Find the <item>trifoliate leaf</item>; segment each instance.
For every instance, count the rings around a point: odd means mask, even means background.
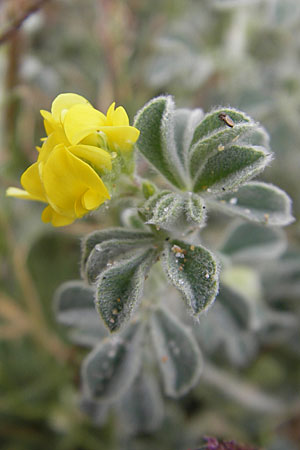
[[[202,365],[202,359],[200,351],[196,341],[190,330],[181,323],[168,311],[161,309],[157,309],[153,314],[151,321],[151,333],[163,379],[166,394],[172,397],[179,397],[189,391],[198,381],[201,373]]]
[[[265,149],[268,145],[268,138],[266,132],[251,119],[243,113],[229,108],[214,111],[206,115],[200,124],[196,127],[189,153],[189,169],[193,182],[193,192],[199,192],[208,190],[213,193],[218,193],[225,189],[232,189],[248,180],[261,171],[270,160],[270,153]]]
[[[270,184],[259,182],[252,182],[242,186],[236,193],[226,194],[216,200],[210,200],[210,205],[214,208],[229,214],[239,216],[252,221],[272,226],[282,226],[290,224],[294,219],[291,213],[291,201],[288,195],[280,189]]]
[[[134,126],[140,130],[140,134],[139,139],[136,145],[138,149],[143,155],[170,183],[179,188],[185,188],[186,184],[186,179],[183,167],[177,151],[174,134],[174,103],[171,96],[162,96],[152,100],[148,103],[139,111],[135,120]]]
[[[185,242],[177,240],[173,240],[166,243],[164,250],[161,256],[162,265],[171,282],[181,293],[192,315],[197,316],[202,312],[208,309],[213,302],[218,292],[218,268],[217,263],[211,252],[201,246],[191,245]]]
[[[145,251],[139,252],[127,259],[121,260],[101,273],[97,282],[96,299],[96,305],[100,315],[111,332],[117,331],[129,321],[139,304],[142,298],[144,283],[145,278],[151,266],[155,261],[157,254],[156,250],[151,249]]]
[[[83,385],[85,396],[103,401],[109,403],[114,401],[121,397],[128,389],[136,377],[139,370],[142,357],[141,352],[141,344],[144,332],[144,327],[139,321],[130,325],[121,336],[114,336],[106,339],[102,342],[88,355],[83,364],[82,373]]]
[[[222,252],[231,257],[236,261],[244,261],[253,262],[261,260],[269,260],[277,257],[286,249],[286,241],[285,234],[280,229],[276,229],[252,223],[241,223],[233,225],[230,230],[228,235],[220,250]]]
[[[184,194],[177,194],[171,191],[164,190],[159,192],[147,201],[140,210],[141,215],[145,218],[147,224],[152,224],[159,228],[166,230],[181,232],[186,231],[192,226],[201,226],[204,224],[206,216],[205,211],[205,206],[203,200],[198,196],[192,193]]]

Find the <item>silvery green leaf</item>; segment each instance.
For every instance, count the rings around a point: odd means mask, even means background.
[[[220,131],[231,129],[220,117],[220,114],[223,114],[233,121],[234,126],[232,128],[234,128],[238,125],[249,125],[253,124],[253,120],[243,112],[236,110],[232,108],[218,108],[206,114],[201,122],[199,123],[194,132],[193,138],[190,149],[191,153],[195,152],[197,147],[195,147],[208,137],[211,136]],[[235,133],[234,137],[237,135]]]
[[[129,321],[137,308],[142,298],[145,278],[151,266],[155,261],[157,254],[155,250],[151,249],[137,252],[130,257],[121,260],[105,270],[101,273],[97,281],[96,296],[96,305],[100,315],[111,332],[117,331]]]
[[[146,231],[146,226],[139,216],[138,212],[136,207],[129,207],[131,208],[126,208],[121,211],[120,215],[120,219],[121,223],[124,227],[128,227],[143,231],[143,230]]]
[[[263,267],[261,272],[264,289],[266,295],[269,300],[274,301],[282,298],[286,301],[290,299],[298,301],[300,289],[300,253],[297,251],[288,251],[278,260],[269,263]]]
[[[140,322],[136,322],[127,327],[123,335],[113,336],[102,341],[85,359],[82,368],[82,376],[84,393],[87,398],[96,399],[109,403],[113,402],[120,398],[128,389],[137,375],[140,367],[142,347],[141,346],[144,333],[144,326]]]
[[[55,293],[55,309],[57,320],[62,323],[69,326],[77,326],[81,327],[90,326],[101,326],[99,318],[94,304],[95,290],[80,280],[74,280],[62,284]]]
[[[128,240],[132,241],[135,240],[141,241],[151,239],[152,235],[144,231],[141,231],[134,229],[133,230],[121,228],[111,228],[113,229],[102,230],[96,231],[89,234],[82,242],[82,264],[83,270],[90,254],[97,244],[101,244],[107,241],[112,241],[119,240],[123,241]]]
[[[207,315],[201,319],[199,323],[194,326],[193,330],[203,351],[209,354],[224,355],[224,351],[227,357],[235,366],[243,366],[248,363],[254,356],[257,350],[257,342],[253,333],[242,328],[240,323],[238,323],[230,310],[226,306],[219,302],[218,297],[213,307],[209,310]]]
[[[238,265],[225,268],[221,273],[221,303],[228,308],[235,317],[236,321],[243,325],[243,320],[247,322],[247,327],[252,330],[257,330],[263,326],[267,318],[268,312],[266,307],[262,300],[262,287],[259,272],[249,266]]]
[[[147,433],[155,431],[161,425],[164,415],[164,408],[160,392],[155,378],[149,374],[142,371],[137,377],[122,399],[121,408],[122,417],[127,429],[132,433]]]
[[[170,281],[180,292],[185,300],[186,304],[192,315],[197,316],[202,312],[208,309],[214,301],[218,291],[218,265],[211,252],[201,246],[195,246],[179,240],[173,240],[165,243],[165,247],[161,257],[162,264],[164,269],[167,274]]]
[[[172,397],[180,397],[189,391],[198,381],[201,374],[202,366],[202,359],[200,351],[196,341],[190,329],[189,329],[181,323],[168,311],[161,309],[157,309],[153,314],[151,320],[151,330],[152,338],[158,359],[159,366],[163,377],[164,386],[166,394]]]
[[[187,162],[188,151],[192,141],[195,129],[203,117],[204,113],[201,109],[195,109],[193,110],[182,108],[175,110],[174,122],[175,134],[175,139],[177,150],[178,155],[182,164],[186,170],[188,161]]]
[[[216,301],[217,302],[222,305],[222,307],[228,311],[235,322],[240,329],[244,329],[249,328],[250,320],[250,309],[248,304],[244,297],[239,294],[239,292],[235,291],[225,284],[220,283],[220,289]]]
[[[82,327],[76,327],[69,332],[68,335],[69,339],[75,344],[84,347],[94,347],[99,344],[102,339],[108,336],[108,331],[101,320],[97,313],[98,319],[98,324]]]
[[[270,160],[270,153],[265,149],[268,145],[268,138],[265,130],[243,113],[231,108],[223,108],[208,113],[196,128],[189,152],[189,169],[193,182],[193,191],[197,192],[209,190],[211,193],[217,193],[225,189],[233,189],[251,178],[261,171]]]
[[[204,202],[202,198],[195,194],[191,193],[190,192],[185,202],[185,212],[188,224],[193,225],[203,226],[205,224],[206,216],[206,207]]]
[[[225,190],[231,190],[235,189],[261,172],[270,161],[270,155],[263,147],[240,145],[231,145],[207,158],[203,167],[197,173],[193,188],[194,192],[206,191],[214,194],[218,194]]]
[[[206,216],[205,211],[205,206],[203,200],[195,194],[190,193],[186,194],[179,194],[166,190],[159,192],[153,196],[140,208],[140,212],[145,219],[147,224],[151,224],[163,229],[178,232],[187,231],[189,227],[200,226],[204,224]]]
[[[184,170],[177,151],[174,133],[174,112],[175,106],[171,96],[161,96],[150,101],[139,111],[135,119],[134,126],[140,130],[140,135],[136,145],[138,149],[143,155],[170,183],[179,188],[185,188],[186,183]]]
[[[125,231],[123,240],[121,237],[100,242],[102,243],[97,243],[91,251],[87,259],[85,266],[85,272],[84,272],[88,282],[92,284],[96,282],[98,277],[106,268],[111,266],[116,262],[127,254],[134,253],[138,249],[151,247],[153,244],[153,234],[137,230],[129,232],[125,230]]]
[[[91,399],[83,397],[80,401],[79,407],[81,411],[89,417],[95,425],[102,425],[106,422],[108,414],[108,409],[109,409],[108,405],[104,404],[101,402]]]
[[[242,261],[255,262],[261,260],[267,260],[276,258],[286,249],[286,240],[285,235],[280,229],[276,228],[276,229],[248,222],[236,224],[231,228],[220,250],[222,252],[234,259],[236,261]]]
[[[294,219],[291,212],[291,200],[287,194],[279,188],[267,183],[259,182],[251,182],[239,188],[237,192],[225,195],[215,200],[210,200],[210,205],[215,209],[222,211],[231,215],[236,215],[252,221],[272,226],[282,226],[290,224]]]
[[[162,191],[151,197],[143,206],[140,210],[141,214],[146,218],[146,223],[168,230],[178,229],[178,227],[182,228],[184,225],[185,219],[184,202],[185,200],[183,196],[170,191]]]

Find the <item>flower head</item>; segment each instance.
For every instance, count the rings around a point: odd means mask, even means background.
[[[52,103],[51,113],[47,111],[41,111],[47,136],[44,140],[42,147],[37,149],[39,153],[37,161],[26,170],[21,177],[21,184],[24,190],[12,187],[8,188],[7,195],[24,199],[41,201],[48,204],[42,214],[42,220],[56,226],[68,225],[78,218],[97,208],[110,197],[108,190],[102,179],[108,173],[113,170],[112,157],[112,152],[130,152],[139,135],[139,131],[135,128],[130,126],[126,111],[121,107],[115,108],[114,102],[109,108],[106,115],[97,110],[84,98],[76,94],[60,94]]]

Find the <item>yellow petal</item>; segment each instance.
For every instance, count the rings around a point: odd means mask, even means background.
[[[89,190],[99,193],[99,201],[95,208],[99,206],[104,200],[110,198],[107,190],[103,182],[94,170],[86,163],[72,154],[62,145],[58,145],[51,153],[47,161],[44,166],[43,173],[43,182],[49,203],[59,214],[72,217],[76,214],[75,205],[82,197]]]
[[[43,201],[47,201],[42,183],[40,178],[39,169],[39,164],[36,162],[29,167],[21,176],[21,184],[24,189],[33,197],[38,200]]]
[[[55,121],[60,122],[61,120],[61,114],[64,110],[68,110],[69,109],[75,105],[80,104],[89,104],[88,100],[87,100],[83,97],[77,94],[71,93],[64,93],[57,96],[52,103],[51,112]]]
[[[109,107],[106,114],[107,120],[106,124],[104,125],[109,125],[109,126],[113,124],[113,116],[115,109],[115,102],[113,102]]]
[[[90,105],[76,105],[69,109],[65,115],[63,124],[67,138],[71,144],[75,145],[91,134],[99,130],[100,126],[104,124],[106,119],[104,114],[99,111],[95,109]]]
[[[129,119],[127,114],[124,108],[120,106],[116,110],[115,107],[115,102],[113,102],[108,109],[107,114],[107,120],[105,124],[105,126],[128,126],[129,124]]]
[[[93,210],[97,208],[99,204],[99,202],[103,203],[103,199],[100,193],[94,190],[89,189],[84,195],[83,195],[81,200],[84,207],[85,208],[89,210]]]
[[[56,146],[60,144],[64,144],[65,146],[69,146],[70,144],[66,137],[62,127],[58,128],[54,132],[49,135],[47,139],[43,142],[43,144],[39,153],[38,162],[46,162],[50,154]]]
[[[40,110],[40,112],[41,114],[44,119],[44,125],[46,132],[47,135],[51,134],[56,128],[57,126],[57,124],[54,119],[51,113],[45,110]]]
[[[129,119],[125,109],[121,106],[114,111],[113,118],[113,125],[116,126],[129,126]]]
[[[43,211],[41,217],[41,218],[44,223],[48,223],[51,222],[54,227],[56,227],[65,226],[70,224],[73,223],[76,218],[76,217],[72,218],[64,216],[59,214],[55,211],[48,205]]]
[[[139,136],[140,132],[137,128],[130,126],[114,126],[110,127],[101,127],[100,130],[104,132],[108,139],[108,144],[111,149],[125,151],[130,151],[137,140]]]
[[[96,169],[101,170],[106,169],[111,170],[112,168],[111,157],[110,153],[100,148],[88,145],[76,144],[78,145],[68,147],[68,150],[74,155],[80,158],[93,165]]]
[[[18,188],[13,187],[9,187],[6,191],[6,196],[20,198],[20,199],[37,201],[41,201],[40,198],[38,198],[30,194],[26,191]]]

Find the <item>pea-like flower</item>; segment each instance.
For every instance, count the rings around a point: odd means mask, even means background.
[[[94,210],[111,197],[101,177],[113,170],[112,158],[117,154],[130,152],[139,135],[139,130],[129,125],[128,117],[123,107],[115,108],[115,102],[110,106],[106,115],[97,110],[84,98],[76,94],[60,94],[52,103],[51,113],[42,109],[41,113],[44,119],[44,124],[47,135],[41,148],[37,148],[39,155],[36,163],[32,164],[21,176],[21,184],[24,190],[13,187],[8,188],[7,195],[29,200],[37,200],[48,204],[42,214],[42,221],[51,222],[53,226],[62,226],[70,224],[75,220]]]

